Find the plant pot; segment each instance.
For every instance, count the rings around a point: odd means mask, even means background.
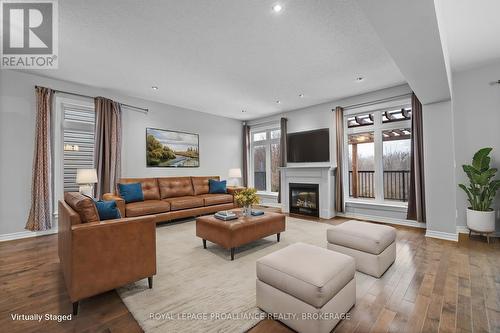
[[[487,211],[479,211],[468,208],[467,211],[467,225],[470,230],[478,232],[490,233],[495,231],[495,210]]]

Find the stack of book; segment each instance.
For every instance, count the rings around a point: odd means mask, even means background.
[[[215,218],[226,221],[231,220],[237,219],[238,217],[234,212],[230,211],[220,211],[214,214],[214,216]]]

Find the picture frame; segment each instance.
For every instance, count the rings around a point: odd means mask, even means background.
[[[146,167],[162,167],[185,168],[194,168],[200,166],[199,153],[199,134],[179,131],[154,128],[146,128]]]

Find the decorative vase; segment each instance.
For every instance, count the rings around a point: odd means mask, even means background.
[[[251,216],[251,209],[252,211],[251,205],[246,205],[248,206],[244,206],[242,210],[243,214],[243,216],[247,217]]]
[[[495,210],[487,211],[479,211],[468,208],[467,211],[467,225],[470,230],[478,232],[490,233],[495,231]]]

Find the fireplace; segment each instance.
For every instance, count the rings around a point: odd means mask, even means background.
[[[319,217],[319,184],[311,184],[289,183],[289,212],[295,214],[307,215],[317,217]]]

